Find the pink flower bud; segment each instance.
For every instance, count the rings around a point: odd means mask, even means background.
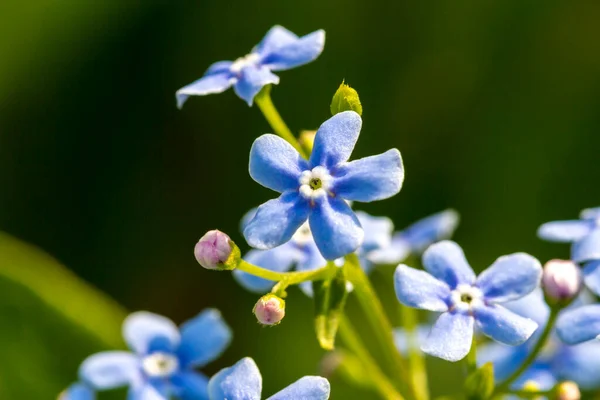
[[[582,284],[582,280],[580,268],[573,261],[557,260],[550,260],[545,264],[543,272],[542,282],[546,295],[553,300],[562,301],[569,300],[575,297],[580,291]]]
[[[217,269],[232,269],[236,267],[229,264],[230,259],[234,250],[237,246],[231,240],[228,235],[218,230],[213,230],[206,233],[199,241],[196,245],[194,250],[195,258],[202,267],[213,270]]]
[[[259,323],[261,324],[270,326],[279,324],[285,315],[285,301],[277,296],[272,294],[267,294],[259,299],[254,308],[253,311]]]
[[[574,382],[570,381],[566,381],[559,384],[557,391],[557,400],[580,400],[581,394],[578,385]]]

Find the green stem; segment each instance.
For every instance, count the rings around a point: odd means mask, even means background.
[[[270,93],[271,89],[271,85],[267,85],[255,96],[254,101],[261,111],[275,133],[290,143],[305,159],[309,157],[294,135],[287,126],[276,109],[271,99]]]
[[[477,370],[477,346],[475,338],[473,338],[470,350],[466,357],[467,373],[469,375]]]
[[[347,278],[352,284],[354,288],[354,292],[376,336],[376,340],[382,348],[390,372],[399,375],[400,382],[404,383],[409,382],[411,397],[415,397],[412,382],[408,379],[407,368],[404,361],[395,345],[393,335],[393,328],[386,315],[383,307],[364,272],[360,266],[360,262],[355,254],[351,254],[346,257],[345,269],[346,267]]]
[[[249,263],[243,260],[242,259],[236,268],[255,276],[272,281],[284,281],[286,286],[297,284],[307,281],[322,280],[331,278],[335,275],[336,269],[332,269],[330,265],[325,266],[315,270],[296,272],[281,273],[268,270]]]
[[[398,393],[393,385],[383,373],[362,342],[351,324],[347,318],[342,317],[339,328],[339,334],[345,344],[360,360],[364,366],[364,370],[368,372],[369,376],[372,380],[372,388],[378,391],[382,398],[388,400],[403,400],[403,397]]]
[[[403,326],[406,332],[408,341],[408,354],[409,370],[414,387],[417,399],[427,400],[429,397],[427,375],[425,360],[423,354],[419,349],[418,336],[417,330],[418,326],[418,315],[416,309],[400,305],[402,314]]]
[[[522,373],[526,371],[535,360],[543,348],[552,331],[560,310],[558,307],[551,307],[550,314],[547,322],[545,328],[535,346],[528,356],[518,369],[513,373],[501,384],[494,390],[494,395],[507,392],[514,381],[519,378]]]

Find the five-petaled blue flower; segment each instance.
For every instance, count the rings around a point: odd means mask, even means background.
[[[580,388],[588,390],[600,387],[600,341],[593,341],[572,346],[562,344],[553,333],[537,358],[512,386],[513,389],[520,389],[528,382],[534,382],[540,390],[549,390],[560,381],[574,381]],[[527,342],[519,346],[511,347],[496,343],[489,343],[478,349],[478,363],[482,365],[491,361],[494,365],[495,379],[499,382],[504,381],[521,366],[539,339],[539,335],[535,334]],[[549,315],[549,308],[544,301],[542,290],[536,290],[518,301],[506,303],[505,306],[519,315],[533,319],[542,327],[546,325]]]
[[[182,325],[180,329],[169,319],[149,312],[136,312],[127,317],[123,325],[123,336],[133,352],[119,351],[108,351],[95,354],[87,358],[79,368],[80,380],[95,390],[105,390],[129,385],[129,400],[165,400],[174,397],[182,399],[207,399],[208,378],[194,370],[213,360],[222,353],[231,340],[231,332],[218,311],[213,309],[207,309]]]
[[[252,358],[244,358],[231,367],[223,369],[213,376],[210,381],[208,387],[210,400],[260,400],[262,389],[262,377],[259,370]],[[267,399],[268,400],[325,400],[329,398],[330,392],[330,385],[327,379],[316,376],[305,376]]]
[[[595,293],[600,295],[600,207],[585,209],[580,213],[580,220],[555,221],[546,223],[540,226],[538,230],[538,236],[543,239],[558,242],[572,242],[571,255],[573,261],[577,263],[585,264],[583,270],[584,281],[587,287]]]
[[[401,156],[396,148],[379,155],[348,162],[360,132],[362,121],[359,115],[351,110],[335,115],[321,125],[316,134],[312,154],[307,162],[289,143],[277,136],[269,134],[263,135],[254,141],[250,154],[249,172],[252,178],[263,186],[282,193],[279,198],[268,201],[259,207],[255,217],[249,222],[244,231],[245,238],[252,247],[265,250],[278,246],[290,240],[299,227],[308,219],[315,242],[322,255],[330,261],[353,252],[362,244],[364,233],[358,220],[347,201],[369,202],[388,198],[398,193],[402,185],[404,174]]]
[[[325,32],[321,29],[300,38],[293,33],[280,26],[273,26],[263,39],[249,54],[234,61],[223,61],[212,64],[202,78],[180,89],[176,93],[178,107],[181,108],[190,95],[205,95],[215,93],[221,93],[233,85],[235,93],[251,106],[256,95],[266,84],[279,84],[279,77],[271,72],[285,70],[306,64],[316,59],[323,50],[325,39]]]
[[[408,306],[442,313],[434,325],[426,341],[421,347],[424,352],[449,361],[457,361],[465,357],[471,348],[475,320],[484,334],[499,342],[511,345],[519,345],[526,341],[539,326],[535,321],[514,314],[498,304],[520,298],[531,292],[540,284],[542,269],[538,260],[526,253],[517,253],[498,258],[491,266],[477,277],[468,263],[461,248],[453,241],[442,241],[431,246],[423,253],[423,264],[428,272],[417,270],[401,264],[396,269],[394,280],[396,294],[400,302]]]
[[[396,264],[403,261],[412,254],[418,254],[422,252],[430,245],[443,239],[448,239],[453,233],[458,226],[459,216],[457,212],[451,209],[448,209],[417,221],[403,230],[394,234],[390,241],[385,240],[385,245],[383,239],[379,241],[380,245],[368,252],[367,261],[366,265],[373,264]],[[367,241],[367,226],[359,214],[358,216],[361,223],[365,229],[365,241]],[[381,228],[379,232],[384,231]]]

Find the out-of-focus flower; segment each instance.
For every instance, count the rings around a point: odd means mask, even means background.
[[[123,325],[123,336],[133,352],[119,351],[108,351],[95,354],[84,360],[79,370],[80,380],[95,390],[105,390],[119,387],[128,386],[130,391],[128,399],[135,400],[164,400],[174,397],[184,399],[207,398],[208,378],[194,369],[205,365],[219,356],[231,341],[231,332],[218,311],[213,309],[207,309],[182,325],[180,329],[169,319],[149,312],[136,312],[127,317]]]
[[[279,84],[279,77],[271,71],[281,71],[297,67],[315,60],[323,50],[325,39],[325,32],[320,29],[300,38],[282,26],[273,26],[263,39],[249,54],[234,61],[222,61],[212,64],[200,79],[180,89],[176,93],[177,104],[180,109],[189,96],[220,93],[233,86],[236,94],[251,106],[256,95],[266,84]]]
[[[558,382],[564,380],[574,381],[581,387],[585,389],[595,389],[600,387],[600,341],[592,341],[572,346],[562,343],[553,333],[537,358],[518,380],[513,384],[512,389],[522,388],[526,382],[534,382],[540,390],[549,390]],[[498,382],[502,382],[518,369],[532,350],[539,338],[537,334],[524,344],[514,347],[504,345],[497,343],[489,343],[482,346],[478,349],[478,362],[482,365],[491,361],[494,365],[495,378]],[[542,328],[546,325],[549,315],[549,307],[544,301],[544,296],[541,290],[536,290],[521,299],[504,304],[510,310],[520,315],[535,320]],[[570,313],[568,308],[563,314]]]
[[[498,258],[491,266],[477,277],[468,263],[461,248],[453,241],[443,241],[428,247],[423,256],[423,264],[428,272],[417,270],[402,264],[397,267],[394,278],[396,294],[400,302],[408,306],[442,313],[435,323],[427,339],[421,347],[424,352],[449,361],[458,361],[467,355],[471,347],[475,323],[484,334],[499,342],[511,345],[518,345],[526,341],[535,331],[538,325],[535,321],[520,316],[506,309],[499,304],[523,297],[539,286],[542,273],[541,264],[533,257],[524,253],[517,253]]]
[[[70,386],[58,396],[58,400],[95,400],[96,398],[95,392],[88,386],[82,383],[78,382]]]
[[[362,121],[359,115],[351,110],[335,115],[321,125],[317,132],[311,157],[307,161],[286,141],[274,135],[267,134],[257,138],[251,149],[249,170],[252,178],[263,186],[282,193],[279,198],[268,201],[259,207],[255,216],[244,229],[244,236],[252,247],[265,250],[273,248],[287,242],[307,219],[317,246],[324,258],[334,260],[355,251],[363,242],[364,233],[356,216],[346,201],[370,202],[387,198],[399,193],[405,175],[399,150],[393,149],[382,154],[348,162],[360,132]]]
[[[580,291],[582,286],[582,281],[580,268],[573,261],[559,260],[550,260],[545,264],[543,269],[542,284],[545,292],[549,298],[556,302],[567,302],[575,298]]]
[[[600,339],[600,304],[593,304],[580,307],[573,310],[566,310],[559,318],[556,326],[558,335],[565,343],[572,344],[576,344],[581,343],[595,339]]]
[[[247,357],[239,361],[231,367],[226,368],[220,371],[212,377],[208,385],[209,395],[209,400],[260,400],[262,392],[262,377],[258,368],[253,359]],[[268,400],[325,400],[329,398],[330,392],[330,386],[328,380],[322,377],[314,376],[305,376],[267,399]]]

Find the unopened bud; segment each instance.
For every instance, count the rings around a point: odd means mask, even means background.
[[[564,382],[560,383],[558,387],[556,396],[557,400],[578,400],[582,397],[578,386],[575,382],[569,381]]]
[[[273,294],[267,294],[260,298],[254,307],[253,311],[259,323],[263,325],[273,326],[279,324],[285,315],[285,301],[279,297]]]
[[[342,82],[333,97],[330,107],[331,114],[335,115],[341,112],[348,111],[353,111],[362,116],[362,108],[357,91],[346,84]]]
[[[206,233],[197,243],[194,250],[195,258],[202,267],[213,270],[230,270],[236,268],[240,260],[240,250],[234,242],[230,239],[228,235],[218,230],[213,230]]]
[[[571,300],[579,293],[582,285],[582,280],[580,268],[573,261],[557,260],[550,260],[545,264],[543,272],[542,283],[547,297],[552,300],[560,302]]]

